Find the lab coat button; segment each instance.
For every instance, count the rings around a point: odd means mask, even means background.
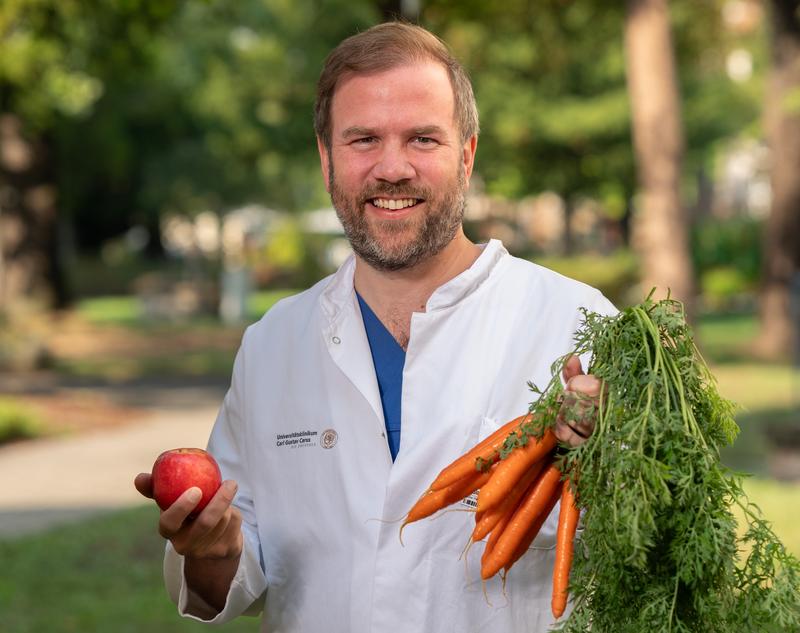
[[[341,339],[337,336],[333,336],[331,340],[332,340],[333,343],[338,345],[339,344],[341,343]]]

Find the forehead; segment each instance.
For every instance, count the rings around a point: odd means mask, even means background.
[[[334,135],[353,126],[379,128],[406,125],[411,127],[425,125],[438,125],[444,128],[454,126],[454,94],[447,71],[443,65],[434,61],[423,61],[400,66],[376,73],[347,76],[338,83],[331,105],[332,131]]]

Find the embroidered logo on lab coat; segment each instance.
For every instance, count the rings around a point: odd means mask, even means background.
[[[333,448],[336,444],[338,439],[338,433],[333,429],[327,429],[322,432],[320,439],[320,446],[325,449],[329,449]]]
[[[276,446],[294,448],[306,446],[315,446],[317,438],[317,431],[309,430],[281,434],[277,434],[276,439]]]

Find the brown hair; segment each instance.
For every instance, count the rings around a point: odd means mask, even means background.
[[[331,145],[331,105],[338,82],[347,75],[376,73],[421,60],[431,60],[441,63],[447,71],[454,94],[454,118],[464,141],[479,133],[478,113],[470,80],[462,65],[453,57],[445,43],[429,31],[416,25],[396,21],[379,24],[344,40],[328,55],[318,82],[314,116],[314,127],[317,135],[329,150]]]

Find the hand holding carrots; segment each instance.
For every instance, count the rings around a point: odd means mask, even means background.
[[[596,409],[602,386],[601,381],[594,376],[584,374],[579,357],[572,355],[565,363],[562,374],[565,385],[564,396],[553,432],[559,441],[571,447],[575,447],[584,443],[593,432],[596,418]]]

